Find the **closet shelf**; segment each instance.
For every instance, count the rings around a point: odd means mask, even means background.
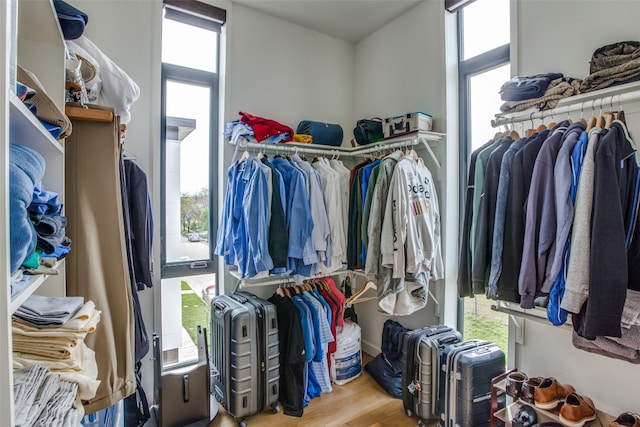
[[[99,106],[89,106],[88,108],[78,107],[70,105],[65,105],[65,113],[70,119],[91,121],[102,122],[112,122],[114,119],[114,114],[113,110],[100,108]]]
[[[620,105],[626,103],[640,100],[640,82],[634,82],[585,93],[561,99],[555,109],[538,111],[537,109],[530,109],[523,112],[496,114],[496,118],[491,120],[491,125],[495,128],[503,125],[529,121],[535,119],[543,119],[552,116],[557,116],[574,112],[588,110],[606,110]]]
[[[46,158],[64,153],[64,148],[44,127],[37,118],[14,93],[10,93],[10,114],[11,118],[10,125],[10,142],[17,143],[26,146],[38,152]]]
[[[30,296],[36,292],[40,286],[44,284],[51,275],[34,275],[29,277],[27,286],[18,294],[13,297],[10,306],[9,311],[12,315],[26,300]],[[59,271],[61,266],[65,259],[59,261],[55,264],[53,268]]]

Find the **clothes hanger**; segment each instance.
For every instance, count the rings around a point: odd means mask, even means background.
[[[579,121],[583,123],[585,126],[585,127],[587,126],[587,122],[585,118],[584,117],[584,101],[581,106],[581,115]]]
[[[245,150],[242,155],[240,159],[239,158],[239,163],[242,162],[247,159],[250,155],[249,151],[247,150]]]
[[[606,123],[606,119],[603,114],[602,107],[602,98],[600,104],[600,109],[599,114],[597,118],[596,125],[596,127],[600,128],[604,128]]]
[[[595,98],[592,103],[592,115],[587,124],[587,131],[589,131],[594,127],[595,127],[597,122],[597,118],[595,115],[595,110],[594,106],[595,102]]]
[[[513,124],[513,117],[511,120],[512,129],[509,131],[509,135],[508,136],[514,141],[521,139],[519,133],[515,130],[515,126]]]
[[[360,298],[365,292],[371,289],[376,290],[377,290],[377,288],[376,284],[372,281],[368,281],[363,288],[362,288],[356,292],[349,298],[345,301],[345,304],[352,304],[356,302],[357,301],[362,302],[365,300]]]
[[[622,122],[626,127],[626,122],[625,115],[621,101],[621,96],[620,94],[618,98],[619,102],[619,106],[620,104],[618,111],[616,115],[616,120],[618,120]]]
[[[525,133],[525,135],[527,138],[531,136],[535,131],[533,119],[533,114],[536,112],[531,112],[530,116],[531,126]]]

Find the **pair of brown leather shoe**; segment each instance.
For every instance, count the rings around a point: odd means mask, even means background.
[[[585,423],[596,419],[596,409],[592,400],[588,397],[573,392],[567,395],[561,408],[559,417],[561,422],[567,426],[572,427],[582,427]]]
[[[634,413],[628,412],[624,412],[626,413],[621,414],[613,421],[609,425],[609,427],[640,427],[640,415]]]
[[[534,389],[534,405],[542,409],[553,409],[560,403],[564,401],[567,395],[575,391],[574,386],[561,384],[554,378],[550,377],[548,378],[544,378],[540,384]]]
[[[573,386],[565,384],[561,384],[554,378],[545,378],[535,390],[534,395],[534,403],[536,407],[549,410],[555,408],[559,403],[563,403],[560,412],[560,419],[563,424],[570,427],[581,427],[588,421],[596,419],[596,410],[592,400],[588,397],[577,394]]]

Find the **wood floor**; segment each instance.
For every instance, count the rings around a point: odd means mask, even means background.
[[[341,386],[334,384],[332,393],[325,394],[313,399],[305,409],[301,418],[284,415],[282,412],[274,414],[270,409],[246,419],[248,427],[276,426],[280,427],[297,426],[319,426],[380,427],[393,427],[416,426],[418,422],[416,416],[408,417],[404,412],[402,400],[394,398],[387,394],[369,374],[363,369],[362,375],[349,383]],[[219,413],[209,427],[230,427],[238,425],[233,418],[220,407]],[[364,354],[363,366],[370,360],[371,356]],[[433,422],[429,427],[437,425]]]

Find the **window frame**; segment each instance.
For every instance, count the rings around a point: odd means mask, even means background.
[[[161,248],[160,246],[161,279],[207,274],[218,274],[218,263],[214,254],[215,243],[217,234],[218,190],[218,167],[217,156],[218,148],[220,80],[219,75],[220,59],[218,56],[215,72],[205,71],[168,63],[161,63],[161,126],[160,201],[161,211],[160,232]],[[209,212],[209,240],[208,244],[209,254],[206,259],[167,262],[166,255],[166,194],[167,184],[166,180],[167,116],[166,107],[167,85],[168,81],[210,88],[209,133]],[[166,18],[175,20],[188,25],[193,25],[220,33],[223,23],[220,18],[224,19],[226,11],[196,1],[184,0],[165,0],[165,6],[168,12]],[[206,18],[193,14],[195,10],[199,15],[214,9],[218,11],[222,11],[222,15],[211,16]],[[220,53],[220,37],[218,37],[216,52]],[[172,5],[177,5],[181,6],[192,6],[179,9]]]
[[[464,6],[472,2],[467,2],[456,10],[458,45],[458,76],[459,134],[460,138],[459,151],[459,180],[460,186],[459,211],[464,213],[465,205],[464,194],[466,194],[467,176],[469,165],[471,137],[470,113],[470,89],[471,77],[475,76],[507,64],[511,64],[511,42],[464,60],[464,16]],[[464,329],[464,298],[458,298],[458,325],[460,331]],[[462,231],[462,222],[465,216],[460,214],[459,235]]]

